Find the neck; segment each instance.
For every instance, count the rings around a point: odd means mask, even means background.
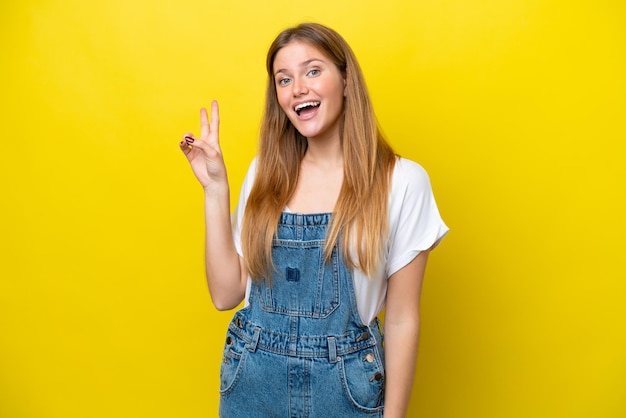
[[[343,153],[341,143],[338,137],[336,138],[330,138],[324,139],[318,138],[312,139],[308,139],[308,146],[303,160],[306,162],[317,165],[331,168],[332,167],[343,166]]]
[[[320,146],[320,144],[314,144],[309,143],[308,147],[303,159],[304,162],[320,166],[328,167],[329,168],[341,166],[343,165],[343,155],[340,144],[329,146]]]

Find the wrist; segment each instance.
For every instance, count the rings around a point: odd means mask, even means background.
[[[229,198],[229,186],[227,181],[222,181],[214,182],[212,181],[207,184],[203,184],[203,191],[206,197],[218,197],[226,195]]]

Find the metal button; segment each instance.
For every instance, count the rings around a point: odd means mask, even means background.
[[[378,381],[382,379],[383,377],[382,373],[378,372],[370,379],[370,382]]]
[[[240,328],[243,328],[243,325],[238,317],[237,319],[236,317],[235,322],[236,326]]]
[[[365,331],[357,337],[356,342],[358,342],[369,339],[370,338],[370,334],[366,331]]]
[[[373,353],[368,353],[363,359],[364,362],[372,363],[374,361],[374,357]]]
[[[228,345],[232,344],[232,338],[231,336],[227,336],[226,340],[226,344]]]

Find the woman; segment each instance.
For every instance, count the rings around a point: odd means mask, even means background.
[[[212,299],[217,309],[233,309],[244,299],[246,305],[235,314],[227,333],[221,375],[220,417],[362,417],[405,417],[413,380],[419,333],[419,298],[428,254],[448,231],[438,212],[427,174],[418,164],[396,156],[379,130],[364,80],[355,56],[342,37],[323,25],[306,23],[281,32],[270,47],[267,57],[268,83],[258,156],[251,164],[231,223],[227,176],[218,141],[219,116],[217,102],[212,102],[210,123],[206,109],[201,111],[201,138],[186,134],[181,146],[205,192],[206,244],[206,274]],[[385,344],[377,316],[385,306]]]

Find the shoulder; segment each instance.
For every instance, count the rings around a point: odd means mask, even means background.
[[[243,184],[243,189],[248,191],[250,190],[254,182],[255,176],[256,178],[257,157],[255,157],[251,162],[248,168]]]
[[[431,189],[430,188],[430,180],[427,172],[421,165],[414,161],[405,158],[397,157],[392,177],[392,193],[411,190],[417,192]]]
[[[245,176],[250,177],[254,177],[256,173],[256,169],[257,165],[258,157],[254,157],[250,164],[248,168],[247,175]]]
[[[255,157],[251,162],[248,168],[244,179],[241,185],[241,188],[239,193],[238,210],[241,209],[242,212],[245,206],[254,184],[256,174],[257,158]]]

